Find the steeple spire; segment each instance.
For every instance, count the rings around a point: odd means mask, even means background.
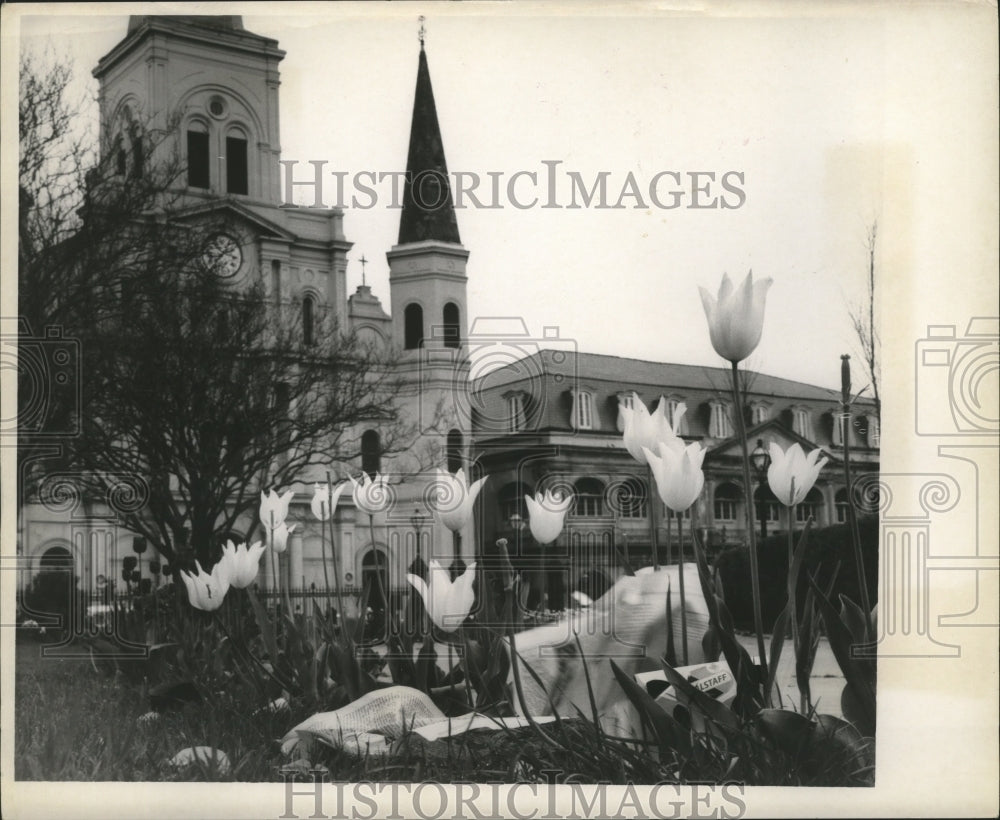
[[[398,243],[405,244],[431,240],[460,244],[460,240],[441,135],[424,44],[425,31],[422,20],[419,35],[421,47],[420,51],[408,156]]]

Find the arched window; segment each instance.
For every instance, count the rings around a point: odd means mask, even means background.
[[[127,169],[127,158],[123,143],[123,137],[120,135],[116,137],[114,148],[115,171],[118,176],[125,176]]]
[[[381,459],[380,438],[378,432],[374,430],[368,430],[361,436],[361,450],[362,470],[372,478],[381,471]]]
[[[823,500],[820,491],[814,486],[806,496],[796,507],[796,521],[804,524],[809,517],[813,518],[814,524],[818,525],[820,522],[820,512]]]
[[[645,483],[634,477],[630,477],[617,487],[615,493],[616,506],[622,518],[633,519],[645,519],[648,514],[648,500],[649,496]]]
[[[714,517],[716,521],[735,521],[737,517],[737,502],[743,497],[739,487],[731,482],[727,482],[717,487],[714,496]]]
[[[138,179],[142,179],[145,161],[145,153],[143,140],[141,134],[133,134],[132,139],[132,162],[131,177]]]
[[[837,523],[846,523],[848,520],[848,494],[846,488],[840,488],[835,494],[835,501],[836,519]]]
[[[311,294],[306,294],[302,301],[302,325],[303,343],[308,346],[315,344],[314,327],[315,299]]]
[[[423,315],[422,307],[416,303],[412,303],[407,305],[404,311],[404,348],[408,350],[421,348],[424,344]]]
[[[362,560],[362,586],[368,588],[368,606],[377,611],[385,608],[385,600],[382,593],[389,591],[388,562],[386,555],[381,550],[370,549],[364,556]]]
[[[579,517],[598,517],[603,515],[603,508],[604,486],[602,482],[593,478],[581,478],[574,484],[575,500],[572,514]]]
[[[231,194],[245,195],[249,193],[248,142],[246,136],[241,132],[235,129],[230,131],[226,138],[226,191]]]
[[[463,457],[464,443],[462,433],[456,429],[451,429],[447,436],[446,450],[447,470],[453,474],[463,467]]]
[[[444,346],[448,348],[459,348],[461,343],[460,334],[460,315],[459,308],[454,302],[449,302],[444,305],[443,314]]]
[[[781,504],[768,485],[758,486],[754,493],[755,513],[758,523],[763,515],[767,522],[780,523],[781,519]]]
[[[676,513],[665,504],[661,504],[661,512],[662,520],[666,521],[667,519],[679,517],[689,521],[691,517],[691,507],[687,508],[681,513]]]
[[[191,187],[203,189],[210,188],[209,136],[207,128],[197,123],[192,123],[187,130],[187,184]]]

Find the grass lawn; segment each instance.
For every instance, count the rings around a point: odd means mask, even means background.
[[[144,687],[98,670],[89,660],[45,658],[38,640],[18,640],[16,655],[15,779],[23,780],[78,781],[220,781],[281,782],[287,775],[280,770],[289,763],[277,742],[291,726],[308,717],[309,713],[270,713],[252,704],[237,704],[223,689],[209,700],[188,704],[146,720],[150,704]],[[431,748],[414,735],[390,757],[359,759],[326,747],[315,748],[310,764],[325,766],[330,780],[433,780],[519,781],[551,764],[553,755],[527,729],[509,732],[471,733],[465,740]],[[589,723],[568,721],[562,731],[582,753],[574,766],[583,781],[593,778],[624,782],[629,776],[620,758],[609,760],[596,743]],[[814,696],[821,698],[822,712],[840,715],[839,693],[844,683],[824,641],[814,674]],[[225,751],[232,766],[223,773],[210,764],[177,769],[166,762],[181,749],[194,746],[211,746]],[[783,657],[781,678],[785,692],[794,692],[791,668]]]
[[[287,717],[262,715],[251,718],[220,711],[221,704],[190,704],[145,723],[139,718],[149,711],[148,698],[141,688],[97,671],[88,660],[43,658],[40,642],[18,641],[16,656],[15,778],[21,780],[88,781],[250,780],[255,781],[282,780],[278,768],[283,761],[273,739],[285,733]],[[183,747],[209,745],[227,751],[233,770],[226,776],[203,767],[178,772],[166,762]]]

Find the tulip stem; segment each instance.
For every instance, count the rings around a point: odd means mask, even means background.
[[[334,587],[337,604],[337,625],[344,639],[348,651],[353,657],[353,643],[349,632],[346,628],[346,617],[341,581],[341,575],[335,545],[334,534],[331,474],[327,471],[328,500],[330,548],[334,574]],[[327,594],[329,606],[329,584],[327,579]],[[324,572],[326,572],[325,561],[324,562]]]
[[[653,490],[654,486],[654,478],[651,466],[647,462],[647,485],[648,513],[650,536],[650,542],[652,554],[654,571],[659,571],[658,542],[657,533],[654,497],[656,495]]]
[[[321,519],[321,539],[322,559],[326,597],[328,608],[331,604],[330,589],[328,570],[326,558],[326,530]],[[327,501],[325,511],[328,519],[331,523],[330,527],[331,531],[331,557],[333,552],[332,537],[332,520],[333,516],[332,505],[332,487],[330,482],[331,478],[329,470],[326,474],[327,480]]]
[[[758,560],[756,538],[756,530],[753,518],[752,491],[749,451],[746,435],[745,420],[743,414],[743,405],[739,382],[738,362],[733,360],[731,372],[734,404],[733,409],[741,448],[743,480],[746,496],[745,509],[748,535],[755,631],[757,640],[761,680],[762,684],[768,680],[767,667],[767,659],[764,638]],[[770,705],[770,693],[764,684],[765,705]]]
[[[795,517],[795,504],[787,507],[788,513],[787,561],[788,566],[787,577],[787,597],[790,615],[792,637],[796,668],[798,668],[800,651],[797,615],[796,580],[792,572],[794,556],[794,539],[793,532]],[[804,693],[800,691],[800,710],[804,715],[806,712],[806,698]],[[794,477],[792,483],[792,500],[794,500]]]
[[[681,612],[682,644],[682,654],[683,662],[686,667],[689,663],[688,648],[688,637],[686,611],[686,603],[684,569],[683,528],[683,521],[681,513],[677,513],[676,516],[678,522],[679,560],[679,584],[680,590]]]
[[[466,694],[468,703],[471,709],[475,707],[475,701],[472,694],[471,672],[472,654],[467,633],[464,625],[458,628],[463,641],[464,657],[464,673]]]

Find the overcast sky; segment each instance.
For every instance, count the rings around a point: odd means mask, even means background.
[[[928,245],[919,202],[945,186],[953,194],[975,183],[961,150],[973,139],[964,129],[986,99],[970,88],[971,62],[918,13],[886,16],[875,9],[819,13],[795,18],[644,13],[615,17],[575,12],[573,17],[525,6],[500,18],[492,8],[406,4],[329,7],[325,17],[286,8],[273,16],[243,16],[246,29],[277,39],[287,55],[281,65],[281,144],[283,158],[301,162],[299,175],[308,177],[308,160],[325,160],[327,171],[404,170],[418,55],[417,14],[426,13],[426,46],[449,171],[479,174],[488,199],[487,173],[501,172],[501,208],[459,210],[460,237],[471,254],[468,267],[470,316],[519,316],[535,338],[552,325],[582,350],[662,361],[720,365],[709,341],[697,286],[716,289],[723,273],[773,277],[763,341],[750,363],[766,373],[837,387],[841,352],[858,353],[847,309],[864,299],[867,225],[880,219],[879,267],[895,276],[939,275],[941,263],[959,264],[972,227],[959,221]],[[76,66],[80,94],[96,94],[91,68],[126,32],[127,16],[25,18],[22,43],[33,49],[50,42]],[[348,275],[349,293],[361,282],[360,255],[369,258],[368,282],[389,309],[387,252],[397,238],[399,212],[390,208],[387,182],[374,209],[347,209],[346,237],[353,242]],[[632,173],[645,203],[624,197],[625,209],[545,208],[545,161],[558,161],[556,202],[570,204],[570,170],[589,184],[606,170],[608,203],[614,205]],[[746,195],[741,207],[691,209],[690,172],[713,172],[717,177],[702,200],[738,203],[740,198],[718,186],[723,173],[741,172],[729,180]],[[659,209],[648,195],[650,181],[661,171],[678,172],[686,191],[678,209]],[[521,170],[538,173],[538,189],[521,177],[515,193],[523,203],[538,194],[540,205],[519,210],[506,197],[509,176]],[[661,176],[657,190],[664,205],[671,201],[672,178]],[[81,112],[96,121],[96,105]]]

